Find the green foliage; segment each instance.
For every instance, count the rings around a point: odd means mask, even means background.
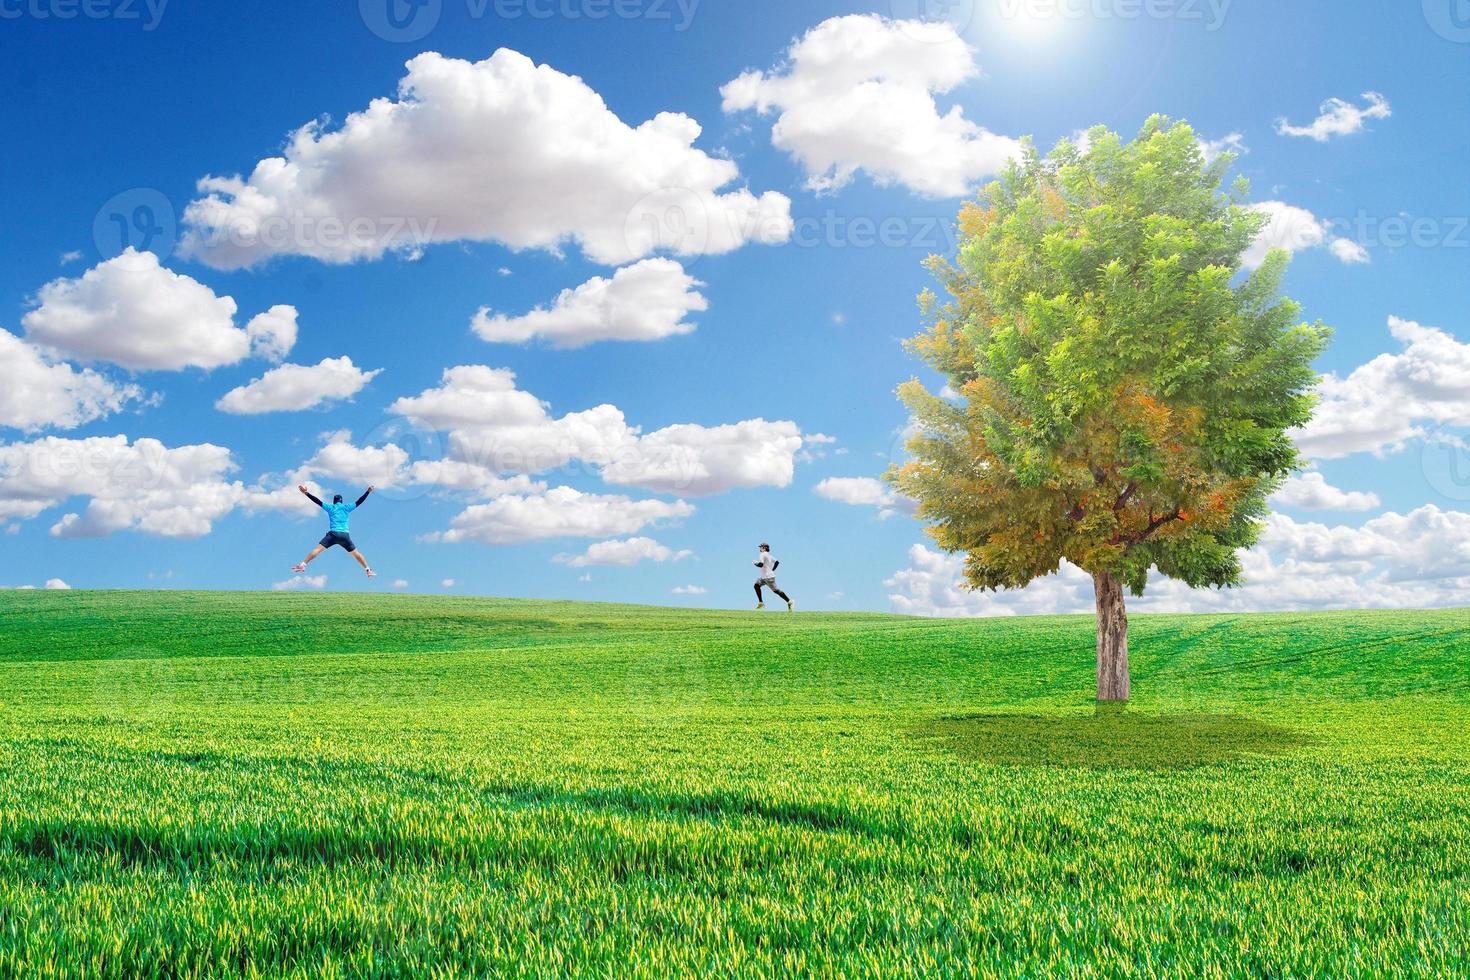
[[[930,266],[952,299],[942,306],[931,292],[920,298],[930,328],[911,345],[962,397],[954,404],[911,382],[900,391],[920,428],[909,446],[913,461],[890,474],[897,487],[919,501],[919,513],[942,548],[967,552],[966,577],[978,588],[1019,587],[1056,569],[1063,558],[1090,572],[1111,573],[1140,595],[1151,567],[1194,586],[1238,584],[1241,550],[1256,542],[1270,493],[1298,463],[1288,431],[1310,419],[1316,375],[1310,366],[1329,338],[1327,327],[1298,323],[1299,306],[1277,295],[1288,255],[1278,250],[1254,273],[1241,275],[1241,259],[1265,219],[1244,206],[1245,183],[1221,192],[1228,154],[1206,165],[1189,126],[1154,116],[1130,144],[1099,126],[1089,133],[1085,151],[1065,140],[1044,159],[1032,147],[960,214],[961,243],[955,265],[935,257]]]
[[[1094,715],[1088,617],[953,622],[870,615],[778,615],[405,596],[0,592],[0,977],[458,976],[1451,976],[1470,962],[1470,684],[1468,611],[1134,618],[1133,659],[1143,684],[1130,712]]]

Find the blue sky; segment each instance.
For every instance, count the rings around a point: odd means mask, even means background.
[[[898,345],[915,330],[925,254],[948,251],[954,212],[1014,140],[1030,134],[1044,147],[1098,122],[1130,136],[1151,112],[1187,119],[1203,141],[1243,150],[1235,166],[1273,217],[1275,241],[1296,251],[1285,291],[1338,333],[1319,368],[1332,374],[1321,427],[1302,438],[1316,468],[1284,496],[1243,591],[1193,595],[1162,580],[1148,609],[1452,604],[1470,582],[1470,461],[1460,440],[1470,422],[1470,12],[1454,1],[1393,4],[993,0],[921,6],[921,0],[873,4],[634,0],[446,0],[311,4],[0,0],[0,75],[6,86],[6,243],[0,300],[0,584],[88,587],[375,589],[747,606],[755,543],[771,540],[801,607],[960,614],[1087,609],[1091,598],[1069,571],[1017,595],[973,596],[955,588],[955,562],[928,549],[920,526],[867,483],[889,464],[906,420],[892,390],[922,369]],[[258,206],[344,218],[423,219],[433,232],[380,254],[311,238],[230,250],[207,236]],[[354,519],[354,535],[382,576],[371,583],[338,551],[319,559],[303,582],[287,571],[324,530],[324,520],[277,491],[298,477],[354,496],[367,478],[392,483]],[[289,365],[318,368],[356,393],[305,409],[287,375],[250,397],[283,410],[241,415],[217,407],[226,394]],[[200,178],[247,176],[313,119],[321,121],[300,161],[324,183],[213,187],[214,219]],[[688,202],[713,218],[691,244],[629,241],[642,219],[688,222]],[[493,415],[465,423],[413,416],[402,401],[431,392]],[[454,456],[457,441],[496,457],[460,482],[412,466]],[[499,450],[526,443],[569,461],[517,476]],[[391,109],[414,58],[419,99],[436,105],[411,124]],[[490,331],[562,330],[518,343],[484,339],[471,325],[482,308]],[[349,117],[384,99],[381,125],[338,140]],[[454,366],[480,366],[496,394],[443,379]],[[545,415],[510,433],[494,427],[540,400]],[[938,133],[947,142],[921,157],[895,150]],[[857,63],[869,101],[847,99]],[[639,187],[684,185],[650,204]],[[620,125],[586,113],[597,96]],[[388,2],[408,27],[391,40]]]

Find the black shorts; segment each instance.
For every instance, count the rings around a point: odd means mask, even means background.
[[[329,531],[319,543],[324,548],[329,548],[339,545],[350,553],[356,551],[355,546],[349,534],[345,532],[341,532]]]

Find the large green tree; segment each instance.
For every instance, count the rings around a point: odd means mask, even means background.
[[[976,589],[1019,588],[1068,561],[1092,575],[1097,599],[1097,699],[1125,702],[1130,694],[1124,590],[1142,596],[1151,569],[1194,586],[1233,586],[1241,581],[1240,553],[1258,540],[1271,491],[1299,464],[1288,430],[1308,421],[1314,403],[1312,362],[1329,340],[1326,326],[1298,322],[1299,305],[1278,295],[1288,253],[1273,250],[1257,270],[1241,276],[1242,259],[1266,220],[1246,205],[1245,181],[1221,189],[1230,155],[1206,162],[1191,127],[1154,116],[1131,143],[1097,126],[1080,146],[1065,140],[1044,158],[1031,147],[959,214],[960,245],[955,259],[930,258],[931,269],[950,296],[943,304],[928,290],[919,298],[928,327],[910,347],[948,380],[957,398],[938,397],[914,380],[899,389],[917,424],[907,463],[889,472],[894,485],[918,502],[918,515],[942,549],[964,553],[967,584]]]

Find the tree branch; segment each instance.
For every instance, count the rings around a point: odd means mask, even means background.
[[[1135,483],[1130,482],[1117,499],[1113,507],[1115,513],[1120,512],[1127,504],[1138,488]]]

